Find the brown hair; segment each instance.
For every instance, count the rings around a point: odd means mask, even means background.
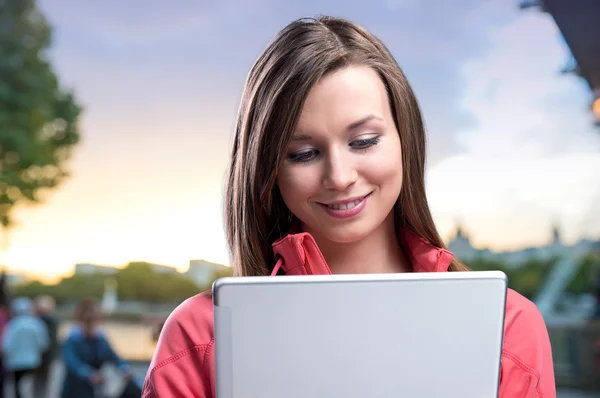
[[[347,20],[325,16],[297,20],[283,28],[259,57],[249,72],[242,97],[236,125],[225,197],[225,227],[235,275],[244,276],[268,275],[275,262],[270,245],[290,230],[293,216],[285,205],[276,185],[276,176],[287,146],[294,131],[305,100],[311,88],[324,77],[337,70],[352,65],[368,66],[378,73],[386,87],[397,128],[400,134],[403,157],[403,186],[395,208],[396,227],[407,227],[437,247],[445,247],[433,222],[426,196],[424,177],[425,173],[426,137],[420,109],[415,96],[405,76],[390,52],[381,41],[359,26]],[[455,258],[450,266],[451,271],[469,270]]]

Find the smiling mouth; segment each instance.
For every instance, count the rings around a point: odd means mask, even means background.
[[[362,202],[369,196],[372,194],[370,193],[362,197],[353,200],[345,201],[339,201],[335,203],[329,204],[323,203],[319,203],[323,206],[333,210],[348,210],[352,209],[357,206]]]
[[[338,204],[324,205],[327,207],[331,209],[338,210],[348,210],[353,208],[360,204],[364,199],[365,198],[361,198],[353,201],[349,203],[342,204]]]

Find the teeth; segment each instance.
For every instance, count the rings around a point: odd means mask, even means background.
[[[352,202],[345,204],[339,204],[327,205],[327,207],[328,207],[335,210],[346,210],[354,208],[356,206],[361,203],[362,200],[359,199]]]

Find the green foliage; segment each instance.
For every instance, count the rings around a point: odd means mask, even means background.
[[[579,271],[575,277],[568,286],[567,290],[569,293],[576,294],[589,293],[595,288],[594,283],[600,275],[600,256],[591,254],[582,259],[583,262]]]
[[[65,165],[70,156],[71,149],[79,141],[78,118],[81,110],[70,93],[60,88],[59,83],[48,61],[46,52],[51,41],[51,29],[42,14],[38,11],[34,0],[5,0],[0,3],[0,227],[9,228],[14,224],[11,215],[16,205],[23,203],[35,203],[41,200],[40,194],[45,190],[57,187],[68,175]]]
[[[229,277],[233,275],[233,271],[232,267],[221,266],[217,271],[215,276],[215,280],[224,277]]]
[[[40,294],[49,294],[55,297],[56,301],[60,303],[79,300],[86,297],[100,299],[103,295],[107,277],[113,279],[117,282],[117,292],[120,300],[142,301],[151,303],[172,302],[180,302],[206,289],[206,287],[200,287],[183,275],[174,273],[160,273],[155,271],[150,264],[142,262],[132,262],[112,275],[100,274],[87,275],[83,274],[65,278],[55,285],[46,285],[36,281],[17,286],[12,293],[15,296],[22,296],[33,297]]]
[[[479,258],[471,261],[467,264],[473,271],[498,270],[502,271],[508,276],[509,287],[530,299],[534,298],[542,286],[545,279],[557,263],[559,258],[554,258],[547,260],[541,260],[534,258],[530,258],[522,264],[513,266],[509,266],[501,261]],[[567,293],[578,294],[589,293],[593,288],[594,278],[598,275],[600,264],[600,257],[593,255],[588,255],[580,260],[582,263],[576,275],[569,285],[566,290]]]
[[[62,279],[57,285],[47,285],[38,281],[34,281],[18,286],[10,293],[14,295],[30,297],[32,298],[41,294],[48,294],[53,296],[57,302],[61,303],[71,301],[76,301],[85,298],[91,298],[100,299],[104,291],[104,281],[107,275],[101,274],[93,275],[74,275],[71,277]]]
[[[121,300],[139,300],[149,302],[157,302],[182,301],[198,293],[201,289],[194,282],[182,275],[158,273],[153,270],[150,264],[142,262],[133,262],[118,272],[115,278],[118,285],[118,295]]]
[[[103,296],[106,278],[113,278],[117,283],[119,300],[143,301],[152,303],[171,302],[180,302],[202,291],[210,289],[212,281],[206,286],[198,286],[184,275],[173,273],[160,273],[155,271],[150,264],[142,262],[133,262],[110,276],[104,274],[86,275],[76,275],[64,279],[56,285],[47,285],[34,281],[17,287],[11,294],[33,297],[39,294],[52,294],[59,303],[78,300],[87,297],[99,299]],[[530,299],[534,299],[545,279],[557,262],[556,258],[548,260],[529,259],[522,264],[510,266],[500,261],[480,258],[469,261],[468,265],[473,271],[500,270],[507,274],[510,287]],[[567,288],[567,293],[576,294],[588,293],[592,291],[595,279],[600,273],[600,258],[592,254],[580,260],[583,262],[578,272]],[[231,275],[233,270],[229,267],[219,267],[212,280]]]
[[[20,296],[33,297],[37,296],[37,295],[49,293],[52,290],[53,286],[49,286],[45,285],[38,281],[35,281],[18,286],[15,292]]]
[[[68,278],[64,278],[55,288],[54,296],[57,301],[80,300],[87,297],[96,298],[101,298],[104,290],[104,280],[105,276],[101,274],[96,274],[94,275],[74,275]]]

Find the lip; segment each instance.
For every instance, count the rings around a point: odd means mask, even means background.
[[[367,195],[334,202],[326,203],[328,204],[317,202],[329,216],[340,219],[347,219],[356,216],[361,213],[366,206],[369,197],[371,193]],[[329,206],[336,205],[346,205],[356,201],[361,201],[353,207],[349,209],[336,209]]]

